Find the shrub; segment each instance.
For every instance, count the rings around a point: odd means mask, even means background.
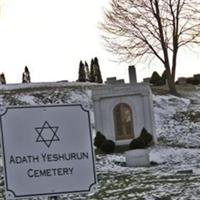
[[[86,74],[85,67],[82,61],[80,61],[79,65],[79,69],[78,82],[86,82]]]
[[[165,85],[167,81],[167,74],[166,70],[164,70],[161,77],[162,81],[161,80],[162,83],[161,84]]]
[[[25,66],[24,71],[22,75],[22,83],[30,83],[31,81],[30,73],[28,68],[29,67]]]
[[[94,145],[99,148],[100,148],[100,147],[106,139],[106,137],[99,131],[97,131],[96,136],[94,140]]]
[[[101,146],[100,145],[100,149],[101,149],[103,153],[110,154],[108,153],[113,153],[115,149],[115,143],[111,140],[105,140]]]
[[[155,71],[154,71],[150,79],[150,83],[156,86],[160,86],[165,84],[165,80]]]
[[[150,83],[154,84],[160,80],[161,78],[159,74],[155,71],[152,73],[152,75],[150,79]]]
[[[6,84],[6,79],[4,73],[1,73],[0,76],[0,84]]]
[[[149,146],[153,141],[153,138],[151,134],[147,132],[148,131],[144,128],[143,128],[139,137],[140,140],[143,141],[143,142],[145,146]]]
[[[140,139],[138,138],[134,139],[133,139],[129,145],[129,149],[141,149],[145,148],[144,142]]]
[[[167,74],[166,70],[164,70],[161,77],[164,81],[165,80],[167,79]]]
[[[143,128],[139,137],[135,139],[133,139],[129,145],[129,149],[142,149],[146,148],[152,144],[153,142],[153,137],[150,133],[149,134],[145,128]]]

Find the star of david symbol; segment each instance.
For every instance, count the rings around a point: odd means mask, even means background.
[[[43,127],[36,127],[35,129],[38,134],[38,136],[36,140],[36,142],[44,142],[45,145],[49,148],[51,146],[52,142],[58,141],[60,140],[57,134],[56,134],[58,130],[59,127],[57,126],[50,126],[50,125],[46,120],[43,125],[41,126]]]

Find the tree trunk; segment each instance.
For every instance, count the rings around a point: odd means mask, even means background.
[[[174,95],[178,95],[177,90],[176,92],[175,81],[173,78],[171,73],[169,73],[171,72],[167,73],[167,81],[169,89],[169,92]]]

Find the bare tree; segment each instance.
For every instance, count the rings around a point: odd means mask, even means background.
[[[106,17],[104,22],[101,25],[101,29],[103,29],[104,33],[103,37],[106,42],[108,50],[119,56],[120,61],[142,61],[148,61],[157,58],[163,65],[166,71],[167,80],[170,92],[172,93],[176,93],[175,82],[175,78],[177,63],[178,50],[182,47],[186,47],[189,45],[193,45],[200,44],[200,0],[112,0],[110,9],[105,12]]]

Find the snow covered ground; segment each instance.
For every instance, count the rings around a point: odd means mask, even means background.
[[[197,102],[200,94],[200,87],[194,87],[187,92],[183,92],[184,98],[181,98],[169,95],[153,95],[156,130],[158,140],[158,144],[151,148],[150,155],[150,159],[152,162],[152,167],[146,167],[130,168],[125,166],[125,159],[123,154],[101,155],[96,155],[96,165],[98,180],[97,190],[88,194],[72,194],[60,196],[60,199],[65,200],[127,200],[127,199],[134,200],[196,200],[200,199],[200,118],[199,112],[200,106],[196,103],[194,107],[190,102]],[[26,86],[13,86],[0,88],[2,92],[1,99],[3,105],[20,105],[70,103],[82,103],[88,106],[93,117],[91,94],[91,87],[87,85],[73,87],[72,85],[66,87],[67,83],[55,83],[58,84],[64,84],[65,87],[56,86],[47,84],[41,90],[41,85],[36,88],[32,85]],[[0,181],[0,196],[3,200],[3,178]],[[40,197],[32,199],[48,199],[45,197]],[[2,167],[0,167],[0,173],[2,173]],[[92,124],[94,120],[92,116]]]

